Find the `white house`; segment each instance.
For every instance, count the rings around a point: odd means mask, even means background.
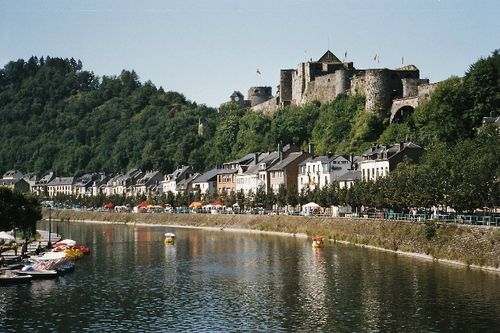
[[[421,147],[410,142],[405,143],[382,145],[374,145],[362,154],[362,159],[359,164],[362,180],[366,181],[371,180],[375,181],[379,178],[386,176],[396,168],[397,164],[401,162],[405,158],[407,158],[409,162],[418,162],[424,151]]]
[[[299,164],[298,187],[299,189],[306,189],[313,190],[317,188],[320,189],[331,184],[331,183],[344,174],[351,168],[351,161],[340,155],[333,155],[331,156],[326,156],[310,157],[300,164]]]
[[[188,178],[193,174],[192,169],[188,166],[182,166],[178,168],[172,173],[165,176],[163,181],[160,182],[161,188],[163,193],[172,192],[175,196],[178,192],[177,186],[180,181]]]
[[[198,191],[202,195],[211,195],[217,193],[217,175],[224,170],[222,169],[215,168],[206,172],[195,179],[194,179],[192,183],[192,187],[193,191]]]
[[[271,152],[269,153],[261,153],[256,157],[251,165],[249,165],[245,172],[244,169],[240,168],[236,176],[236,191],[238,192],[242,191],[247,195],[250,191],[255,194],[259,188],[263,189],[266,194],[269,187],[268,169],[279,160],[279,156],[278,152]]]

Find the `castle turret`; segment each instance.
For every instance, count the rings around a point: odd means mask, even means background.
[[[252,107],[256,105],[260,104],[272,98],[272,88],[268,86],[262,86],[260,87],[251,87],[248,91],[248,100],[249,100]]]
[[[382,115],[390,109],[392,98],[391,94],[390,75],[390,71],[387,69],[369,69],[365,71],[365,80],[366,110],[367,112],[376,113]]]

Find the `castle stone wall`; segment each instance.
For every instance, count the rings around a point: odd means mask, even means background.
[[[333,100],[337,96],[338,92],[336,78],[336,74],[327,74],[329,75],[318,76],[314,81],[310,82],[304,94],[304,98],[305,102],[310,101],[314,101],[327,102]]]
[[[438,83],[431,84],[427,83],[428,84],[423,84],[418,86],[418,97],[419,103],[421,103],[426,100],[430,98],[430,96],[435,89],[437,87]]]
[[[251,87],[248,93],[249,102],[254,110],[265,110],[269,113],[289,105],[301,106],[309,102],[317,101],[324,103],[332,101],[341,93],[348,93],[352,95],[364,95],[366,100],[365,107],[367,112],[375,113],[382,117],[386,116],[391,110],[392,101],[397,99],[418,97],[419,100],[428,98],[435,85],[429,85],[427,80],[420,79],[420,74],[417,67],[410,65],[395,69],[355,69],[352,62],[344,63],[328,50],[318,61],[300,63],[296,69],[283,69],[280,73],[279,90],[275,97],[271,96],[271,87]]]
[[[278,104],[279,99],[278,97],[274,97],[264,102],[259,104],[252,107],[252,111],[259,111],[267,115],[270,115],[279,108],[281,107],[279,103]]]
[[[402,81],[403,89],[403,97],[410,97],[417,96],[418,94],[418,87],[419,79],[411,78],[404,78],[400,81]]]

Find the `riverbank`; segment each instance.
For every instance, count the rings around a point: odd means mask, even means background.
[[[165,225],[190,227],[255,230],[299,235],[304,234],[309,236],[322,235],[333,241],[345,242],[362,246],[367,246],[449,263],[461,264],[471,267],[500,272],[500,228],[473,227],[445,224],[429,225],[398,221],[313,217],[286,216],[234,215],[190,214],[146,214],[99,212],[64,210],[52,210],[51,215],[53,220],[89,222],[93,221],[130,224]],[[44,219],[48,219],[48,210],[43,210]]]

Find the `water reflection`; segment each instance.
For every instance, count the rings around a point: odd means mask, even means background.
[[[313,250],[307,240],[266,235],[136,226],[60,223],[59,229],[65,237],[75,239],[91,247],[92,255],[77,263],[75,273],[38,285],[14,286],[0,289],[0,325],[7,331],[149,331],[464,331],[491,331],[500,317],[500,288],[498,275],[472,271],[350,246],[338,245]],[[166,231],[174,231],[177,237],[175,244],[166,246],[163,241]]]

